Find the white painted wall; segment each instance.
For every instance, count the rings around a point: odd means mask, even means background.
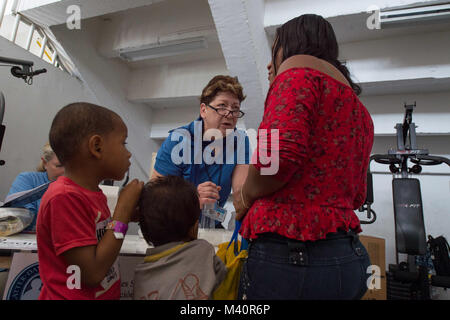
[[[153,115],[151,131],[150,136],[154,139],[158,139],[162,141],[164,139],[168,136],[168,130],[172,130],[185,125],[195,120],[199,116],[200,104],[198,101],[196,105],[193,100],[193,103],[187,106],[167,108],[159,108],[153,110]]]
[[[340,59],[347,61],[347,65],[357,82],[370,82],[425,78],[445,78],[450,77],[450,61],[449,57],[450,47],[450,31],[414,34],[384,39],[341,44],[340,49]]]
[[[347,1],[323,0],[319,1],[299,0],[266,0],[266,7],[264,24],[267,26],[279,25],[284,23],[293,18],[306,13],[317,14],[326,18],[343,15],[365,12],[371,6],[376,6],[381,9],[383,9],[406,5],[432,2],[433,0],[418,1],[416,0],[369,0]]]
[[[66,22],[68,17],[73,13],[72,9],[69,13],[67,11],[70,6],[74,5],[79,6],[82,19],[90,18],[114,12],[125,10],[132,8],[148,5],[165,0],[135,0],[131,1],[115,0],[32,0],[19,0],[18,12],[19,11],[23,13],[37,21],[48,26],[58,25]]]
[[[125,97],[130,79],[130,71],[126,66],[119,62],[105,58],[96,52],[100,28],[98,19],[94,18],[82,21],[82,30],[67,30],[64,25],[52,27],[52,31],[65,49],[78,69],[84,81],[98,101],[100,105],[107,107],[116,112],[122,117],[128,128],[128,148],[133,155],[130,171],[130,178],[138,178],[144,181],[148,179],[148,174],[151,161],[151,154],[155,146],[152,141],[148,138],[151,124],[151,108],[143,104],[129,102]]]
[[[214,24],[207,0],[197,0],[189,1],[173,0],[159,3],[142,8],[134,9],[108,16],[101,24],[101,36],[97,45],[98,52],[105,57],[112,58],[117,57],[120,49],[152,45],[163,42],[201,36],[206,37],[208,48],[186,54],[169,57],[165,57],[139,62],[128,63],[117,58],[115,63],[121,63],[126,65],[132,70],[127,92],[127,100],[138,103],[145,103],[154,109],[159,109],[157,114],[166,119],[173,117],[170,121],[152,121],[152,137],[159,137],[166,136],[168,130],[173,129],[173,124],[180,125],[190,122],[196,117],[197,111],[193,112],[191,107],[198,104],[198,99],[205,85],[216,75],[228,75],[229,72],[223,58]],[[162,111],[173,107],[177,108],[181,112]]]
[[[416,107],[413,113],[413,121],[417,124],[416,132],[419,134],[432,134],[436,135],[443,134],[450,134],[450,91],[443,92],[415,93],[388,95],[366,96],[361,96],[361,100],[370,112],[375,125],[375,134],[380,135],[395,134],[396,130],[394,128],[396,124],[403,121],[404,113],[404,103],[411,104],[416,103]]]
[[[0,90],[4,93],[6,101],[6,108],[3,123],[6,127],[5,135],[0,153],[0,159],[5,160],[6,164],[0,167],[0,201],[4,200],[12,182],[19,173],[25,171],[34,171],[39,163],[43,145],[48,141],[48,135],[52,120],[57,112],[66,105],[73,102],[82,101],[97,103],[96,99],[85,85],[68,74],[54,67],[0,36],[0,56],[10,57],[18,59],[33,61],[36,68],[47,68],[47,73],[36,76],[32,86],[26,85],[22,79],[14,78],[10,73],[10,68],[4,67],[0,69]]]
[[[128,100],[144,102],[150,103],[156,99],[200,96],[203,89],[213,77],[220,74],[225,75],[229,74],[223,59],[215,59],[211,60],[197,61],[173,64],[165,64],[158,66],[133,70],[132,76],[127,91]]]
[[[43,6],[51,4],[53,4],[63,1],[61,0],[20,0],[19,3],[18,9],[23,10],[27,10]]]
[[[161,42],[171,41],[191,37],[205,36],[210,37],[216,37],[214,23],[208,5],[207,0],[192,0],[188,1],[180,0],[172,0],[170,1],[165,1],[146,7],[131,10],[114,15],[110,17],[111,23],[105,24],[102,37],[99,43],[99,51],[106,56],[118,56],[118,49],[149,45]]]

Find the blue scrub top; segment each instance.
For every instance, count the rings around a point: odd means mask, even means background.
[[[210,181],[222,187],[219,193],[220,198],[219,205],[224,206],[231,192],[232,174],[234,169],[237,164],[250,164],[250,148],[248,136],[243,130],[234,129],[234,133],[229,135],[222,140],[222,153],[215,155],[208,146],[214,142],[210,141],[203,141],[203,121],[200,116],[198,119],[185,126],[172,130],[158,151],[154,168],[158,173],[165,176],[170,175],[180,176],[197,186],[203,182]],[[205,154],[213,157],[217,157],[213,164],[210,159],[206,159]],[[172,155],[173,153],[177,163],[174,163]],[[219,142],[215,142],[215,147],[217,147]],[[227,152],[231,155],[227,157]]]

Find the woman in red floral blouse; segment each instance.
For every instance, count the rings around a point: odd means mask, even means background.
[[[351,80],[348,69],[338,61],[338,46],[332,26],[322,17],[315,15],[304,15],[291,20],[278,28],[274,44],[272,61],[268,66],[271,85],[266,99],[263,119],[259,127],[258,146],[246,181],[238,197],[233,197],[238,220],[242,220],[241,235],[250,240],[249,257],[244,266],[240,286],[240,297],[244,299],[360,299],[367,289],[369,258],[357,235],[361,231],[359,219],[353,211],[363,204],[366,194],[366,173],[373,142],[373,125],[370,115],[357,96],[362,90]],[[268,153],[272,160],[274,155],[278,156],[277,172],[263,174],[273,165],[261,156]],[[263,134],[265,128],[269,134]]]

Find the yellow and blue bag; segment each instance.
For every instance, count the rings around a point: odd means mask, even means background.
[[[243,264],[248,255],[248,242],[244,239],[241,241],[238,240],[238,233],[241,225],[241,221],[236,221],[235,229],[230,241],[219,244],[217,253],[216,254],[224,263],[227,269],[227,275],[223,281],[213,293],[213,300],[236,300],[238,295],[239,282]]]

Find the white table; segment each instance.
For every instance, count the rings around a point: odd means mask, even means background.
[[[0,237],[0,250],[27,251],[37,251],[36,234],[30,234],[21,233],[5,237]],[[143,238],[138,235],[126,235],[120,253],[127,255],[145,255],[147,248],[150,247]],[[231,239],[232,232],[224,229],[199,229],[198,238],[207,240],[209,242],[217,249],[218,245]]]
[[[0,250],[27,251],[37,251],[37,247],[36,234],[30,234],[21,233],[13,235],[6,237],[0,237]],[[123,243],[120,253],[130,255],[128,254],[132,254],[145,255],[147,248],[149,247],[143,238],[142,238],[137,235],[127,235]]]

